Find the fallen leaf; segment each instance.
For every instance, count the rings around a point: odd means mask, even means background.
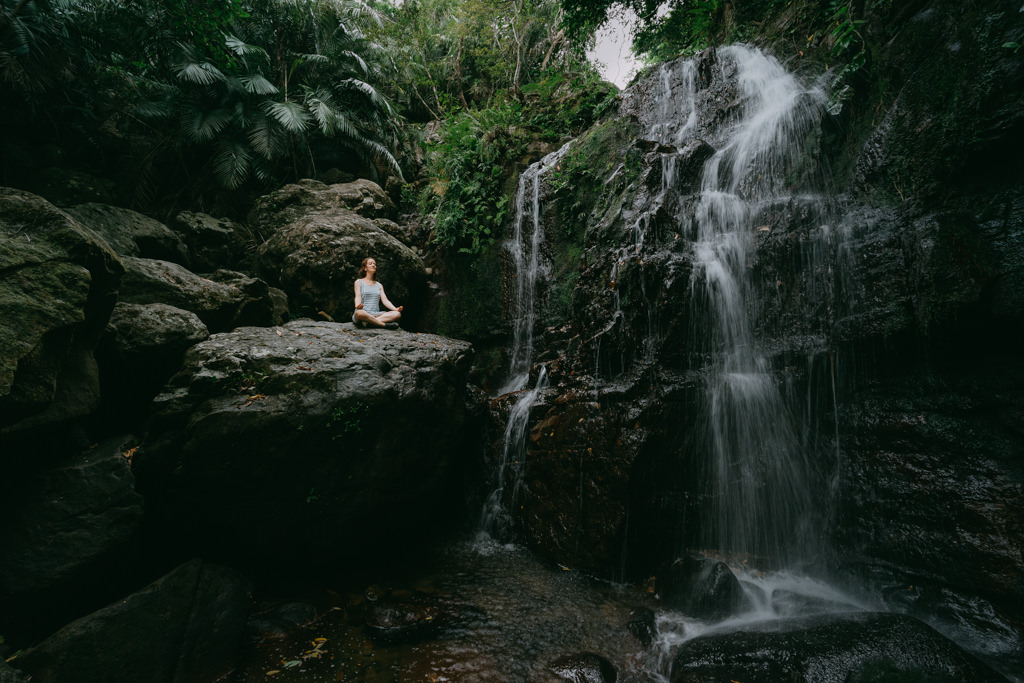
[[[281,670],[271,670],[266,672],[266,675],[269,676],[275,675],[281,672],[279,671]]]

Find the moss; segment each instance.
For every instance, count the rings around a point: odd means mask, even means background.
[[[542,321],[547,327],[566,323],[573,303],[573,295],[587,241],[589,227],[615,203],[620,202],[623,190],[636,179],[641,167],[639,150],[631,145],[636,133],[630,119],[618,118],[603,121],[579,138],[548,177],[549,225],[546,231],[546,241],[554,265]]]

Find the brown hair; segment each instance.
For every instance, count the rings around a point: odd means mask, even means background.
[[[371,260],[376,260],[372,257],[367,257],[362,260],[357,277],[361,278],[365,277],[367,273],[367,263]]]

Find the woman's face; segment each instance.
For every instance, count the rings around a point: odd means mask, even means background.
[[[377,269],[376,263],[374,259],[370,259],[366,261],[366,270],[367,274],[375,273]]]

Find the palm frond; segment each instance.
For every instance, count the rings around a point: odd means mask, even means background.
[[[239,57],[254,56],[258,56],[266,59],[270,59],[265,49],[257,45],[248,44],[234,36],[230,35],[225,35],[226,47]]]
[[[199,62],[186,62],[176,65],[175,70],[176,76],[181,80],[192,84],[201,85],[210,85],[214,83],[224,81],[226,77],[216,66],[206,61]]]
[[[229,189],[236,189],[244,182],[252,166],[252,157],[251,152],[246,145],[236,140],[224,139],[218,143],[216,151],[212,161],[213,165],[213,173],[222,186]]]
[[[278,133],[280,129],[272,125],[269,119],[264,118],[255,123],[248,131],[248,139],[253,151],[261,158],[270,161],[284,154],[287,150],[287,141],[283,135]]]
[[[316,122],[318,127],[323,134],[328,137],[333,136],[337,129],[336,122],[338,116],[327,100],[316,97],[311,97],[306,100],[306,107]]]
[[[188,139],[197,142],[207,142],[212,140],[228,126],[232,119],[232,113],[224,109],[216,109],[210,110],[194,107],[184,113],[182,119],[184,131]]]
[[[368,65],[361,55],[351,50],[344,50],[339,53],[339,56],[353,61],[358,65],[360,70],[364,75],[370,72]]]
[[[261,74],[250,74],[239,77],[247,92],[257,95],[272,95],[279,92],[278,88]]]
[[[394,116],[394,111],[388,100],[370,84],[355,78],[349,78],[344,80],[340,83],[340,87],[353,89],[363,94],[375,108],[384,110],[389,116]]]
[[[284,102],[268,102],[263,105],[264,111],[291,133],[304,133],[312,118],[303,106],[294,102],[286,101]]]

